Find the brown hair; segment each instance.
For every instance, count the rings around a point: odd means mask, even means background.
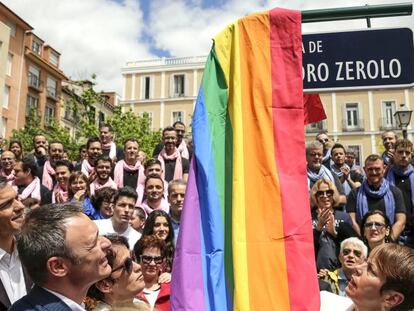
[[[74,171],[70,176],[68,182],[69,187],[68,185],[69,198],[73,198],[74,194],[71,187],[71,184],[79,178],[83,179],[86,183],[86,186],[85,197],[89,197],[90,185],[88,177],[83,173],[80,171]]]
[[[364,165],[366,166],[368,162],[374,162],[378,160],[382,161],[383,163],[383,161],[382,157],[376,154],[372,154],[368,156],[365,160]]]
[[[381,289],[381,293],[388,290],[393,290],[404,295],[404,301],[399,305],[391,309],[394,310],[408,310],[414,308],[414,249],[390,243],[377,246],[370,255],[370,258],[374,258],[376,259],[375,263],[381,275],[386,279]]]
[[[406,139],[398,139],[395,144],[394,150],[395,149],[396,149],[400,147],[401,148],[410,148],[412,151],[413,147],[413,144],[410,140]]]
[[[134,247],[134,253],[138,262],[140,261],[140,257],[144,251],[145,249],[152,248],[156,248],[160,249],[161,256],[165,257],[165,253],[166,245],[165,241],[158,238],[154,235],[149,235],[145,236],[144,234],[137,242]]]

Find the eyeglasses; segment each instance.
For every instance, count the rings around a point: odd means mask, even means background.
[[[162,264],[163,262],[163,257],[161,256],[153,256],[141,255],[140,257],[141,261],[145,264],[150,264],[153,260],[155,264]]]
[[[330,190],[322,191],[317,191],[316,194],[317,197],[321,197],[324,196],[329,197],[333,196],[334,192],[332,189],[328,189]]]
[[[376,222],[369,222],[364,224],[364,228],[376,228],[381,229],[385,227],[386,225],[382,223]]]
[[[116,268],[112,269],[112,273],[121,269],[122,269],[128,273],[126,274],[130,274],[132,271],[133,263],[133,259],[131,257],[127,257],[122,265]]]
[[[323,144],[324,143],[328,142],[329,139],[325,138],[326,139],[319,139],[318,141]]]
[[[345,256],[346,256],[350,254],[351,253],[352,253],[356,256],[354,257],[360,258],[362,256],[362,252],[358,250],[344,249],[342,253],[344,257]]]

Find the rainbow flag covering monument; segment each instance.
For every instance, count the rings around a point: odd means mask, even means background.
[[[228,26],[214,38],[213,46],[207,61],[192,122],[194,150],[173,271],[172,282],[172,310],[195,310],[199,311],[220,310],[300,311],[319,310],[319,291],[317,282],[306,175],[304,132],[305,112],[303,98],[302,74],[301,19],[300,12],[281,9],[276,9],[245,17]]]

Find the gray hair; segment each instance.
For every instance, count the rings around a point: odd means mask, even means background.
[[[42,285],[48,275],[47,262],[51,257],[56,256],[67,258],[74,264],[80,264],[79,260],[72,252],[66,243],[66,224],[70,218],[81,216],[83,210],[81,205],[65,203],[66,204],[51,204],[42,206],[29,212],[26,217],[25,222],[17,236],[17,247],[20,258],[28,273],[35,284]]]
[[[323,149],[323,144],[318,141],[313,141],[306,144],[306,154],[307,154],[311,151],[309,150],[316,149]]]
[[[351,237],[342,241],[340,245],[340,254],[342,254],[345,247],[345,245],[351,244],[361,249],[362,256],[365,258],[367,258],[368,254],[368,249],[367,247],[359,238],[355,237]]]
[[[177,180],[172,180],[168,185],[168,194],[170,194],[172,190],[173,187],[178,186],[185,186],[188,184],[182,179],[175,179]]]

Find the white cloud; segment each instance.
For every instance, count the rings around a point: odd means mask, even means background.
[[[121,4],[107,0],[75,0],[67,1],[45,0],[4,0],[3,2],[33,27],[36,34],[61,53],[61,67],[66,75],[74,79],[88,78],[92,73],[96,73],[98,77],[98,90],[116,90],[119,94],[122,87],[120,68],[129,60],[152,57],[146,44],[138,41],[144,26],[142,14],[137,2],[132,0],[125,1]]]

